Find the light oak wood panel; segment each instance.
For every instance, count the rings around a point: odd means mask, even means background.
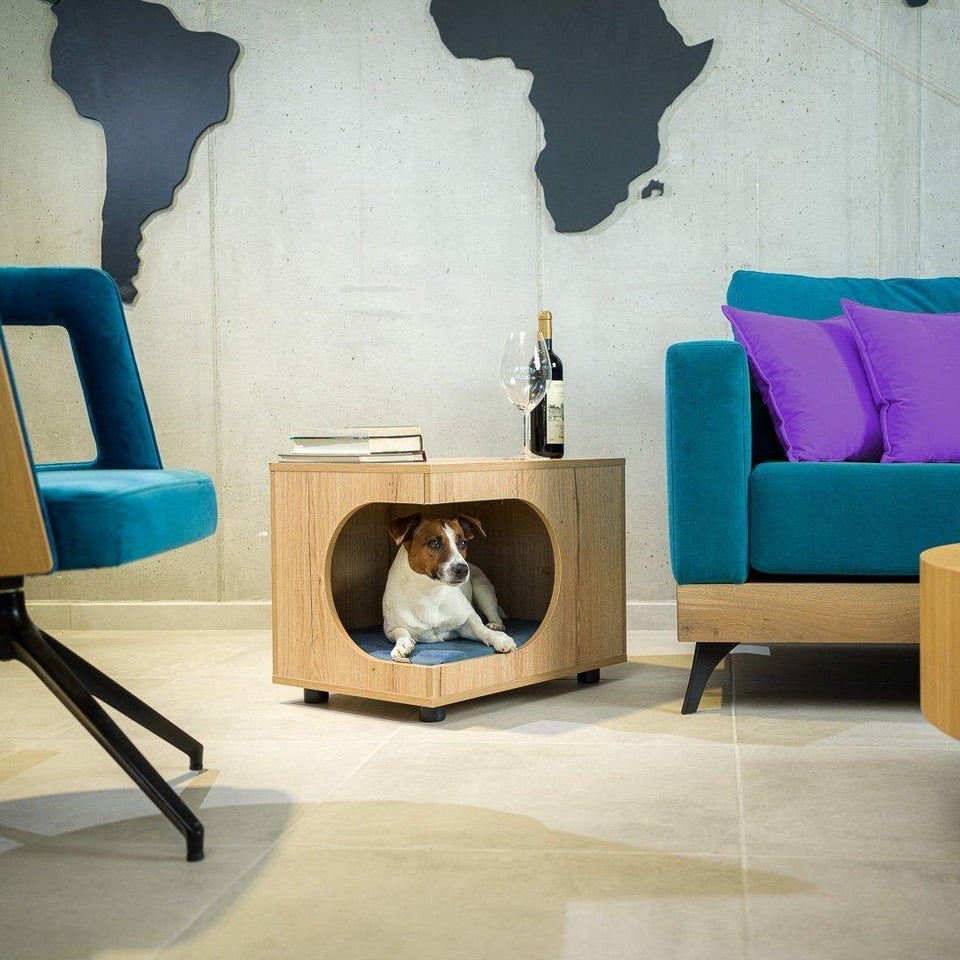
[[[537,673],[521,668],[512,654],[464,660],[434,668],[440,672],[442,689],[434,704],[440,706],[501,692],[564,677],[571,677],[575,673],[598,669],[624,662],[626,656],[618,655],[607,660],[578,663]]]
[[[625,660],[622,461],[481,461],[393,465],[272,464],[275,526],[274,593],[277,605],[300,603],[300,614],[275,614],[275,630],[289,635],[275,638],[275,682],[428,706],[436,706]],[[343,626],[366,626],[380,619],[380,596],[395,549],[384,532],[388,518],[414,512],[437,517],[465,513],[478,518],[492,536],[472,542],[469,556],[493,578],[505,607],[516,616],[544,618],[540,630],[516,653],[430,667],[381,661],[366,654],[351,641]],[[608,570],[580,578],[581,549],[592,558],[602,553]],[[294,491],[289,504],[284,503],[287,478],[299,476],[306,485],[305,500]],[[595,551],[595,538],[615,537],[618,529],[619,549]],[[598,638],[579,643],[581,622],[587,622]],[[309,582],[299,593],[292,589],[291,578]],[[614,603],[619,595],[619,615],[611,615],[604,605]],[[584,593],[599,582],[605,585],[595,598]],[[586,469],[583,494],[578,493],[578,472]],[[306,536],[291,533],[290,526],[306,531]],[[279,513],[293,513],[278,523]],[[287,561],[288,549],[299,557]]]
[[[307,476],[297,473],[271,473],[271,518],[273,669],[275,674],[302,675],[307,671],[307,649],[312,630],[313,615],[311,581],[310,503]]]
[[[16,407],[16,402],[11,380],[3,352],[0,347],[0,459],[0,501],[3,511],[3,521],[0,525],[0,577],[12,577],[49,572],[53,566],[53,560],[25,441]]]
[[[597,659],[602,660],[616,655],[626,628],[625,540],[623,526],[625,511],[624,469],[622,465],[577,468],[576,476],[579,531],[578,535],[577,636],[577,661],[582,662]]]
[[[750,582],[743,584],[714,584],[682,585],[677,587],[678,639],[685,642],[757,643],[917,643],[919,639],[919,588],[917,583],[781,582]]]
[[[539,632],[518,652],[518,675],[532,677],[563,667],[569,671],[577,669],[578,606],[577,587],[579,580],[579,517],[576,480],[577,470],[573,469],[548,472],[533,470],[518,473],[517,480],[519,496],[539,513],[550,535],[555,565],[553,593]]]
[[[930,723],[954,737],[960,738],[960,543],[925,550],[920,556],[920,650],[921,710]]]
[[[518,484],[523,472],[515,467],[504,468],[501,462],[501,469],[476,469],[459,472],[439,472],[429,474],[426,479],[426,499],[433,504],[465,501],[472,502],[499,499],[516,499],[518,495]]]
[[[428,668],[410,664],[399,665],[379,660],[362,652],[349,636],[338,616],[334,600],[333,567],[334,550],[340,534],[355,511],[371,503],[414,502],[423,497],[423,477],[416,474],[362,473],[340,478],[311,473],[308,477],[311,504],[310,531],[313,586],[313,627],[307,659],[308,675],[318,682],[306,685],[328,690],[327,683],[337,683],[345,688],[415,696],[419,698],[436,696],[439,684]],[[349,556],[355,572],[366,565],[361,548]],[[348,566],[342,562],[338,564],[338,575],[343,575]]]

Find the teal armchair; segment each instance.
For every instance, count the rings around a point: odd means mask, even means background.
[[[203,827],[197,818],[100,705],[101,700],[187,754],[191,770],[202,769],[203,745],[33,623],[23,597],[24,577],[61,571],[115,566],[171,550],[213,534],[218,519],[213,481],[202,472],[163,469],[116,285],[106,273],[91,268],[24,268],[0,267],[0,501],[3,517],[0,527],[0,661],[18,660],[28,666],[115,760],[185,837],[188,861],[203,858]],[[60,325],[69,334],[97,453],[91,462],[40,464],[34,463],[2,329],[15,325]]]

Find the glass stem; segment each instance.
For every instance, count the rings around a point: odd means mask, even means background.
[[[523,447],[521,453],[521,459],[536,460],[540,458],[533,451],[531,447],[531,437],[530,420],[531,412],[529,409],[523,412],[524,440]]]

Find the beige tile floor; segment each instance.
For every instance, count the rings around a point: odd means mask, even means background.
[[[325,705],[305,706],[296,689],[271,685],[269,634],[238,632],[63,633],[62,638],[205,742],[207,769],[192,775],[175,750],[125,724],[143,750],[200,814],[207,831],[207,859],[187,865],[179,836],[24,667],[0,663],[0,957],[4,960],[342,958],[380,960],[443,958],[734,960],[955,958],[960,955],[960,745],[928,725],[918,710],[916,650],[813,648],[736,654],[693,717],[678,714],[690,656],[668,633],[631,634],[629,663],[603,671],[600,686],[580,688],[573,678],[450,707],[444,724],[420,724],[415,708],[335,696]]]

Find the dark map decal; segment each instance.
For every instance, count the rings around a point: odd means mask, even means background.
[[[59,21],[51,44],[52,78],[69,95],[78,113],[102,124],[106,145],[106,189],[102,215],[101,264],[118,282],[124,302],[131,303],[138,294],[133,282],[139,269],[138,247],[142,239],[141,226],[151,214],[171,206],[176,188],[186,178],[193,149],[204,130],[226,119],[230,100],[230,73],[241,49],[235,40],[219,34],[186,30],[165,6],[140,0],[55,0],[51,8]]]
[[[490,59],[504,56],[534,75],[529,97],[543,124],[546,143],[535,165],[546,205],[559,232],[582,232],[608,218],[617,204],[627,198],[629,183],[658,164],[660,148],[658,125],[667,107],[698,77],[711,53],[712,39],[690,48],[667,19],[657,0],[432,0],[430,10],[444,44],[458,58]]]

